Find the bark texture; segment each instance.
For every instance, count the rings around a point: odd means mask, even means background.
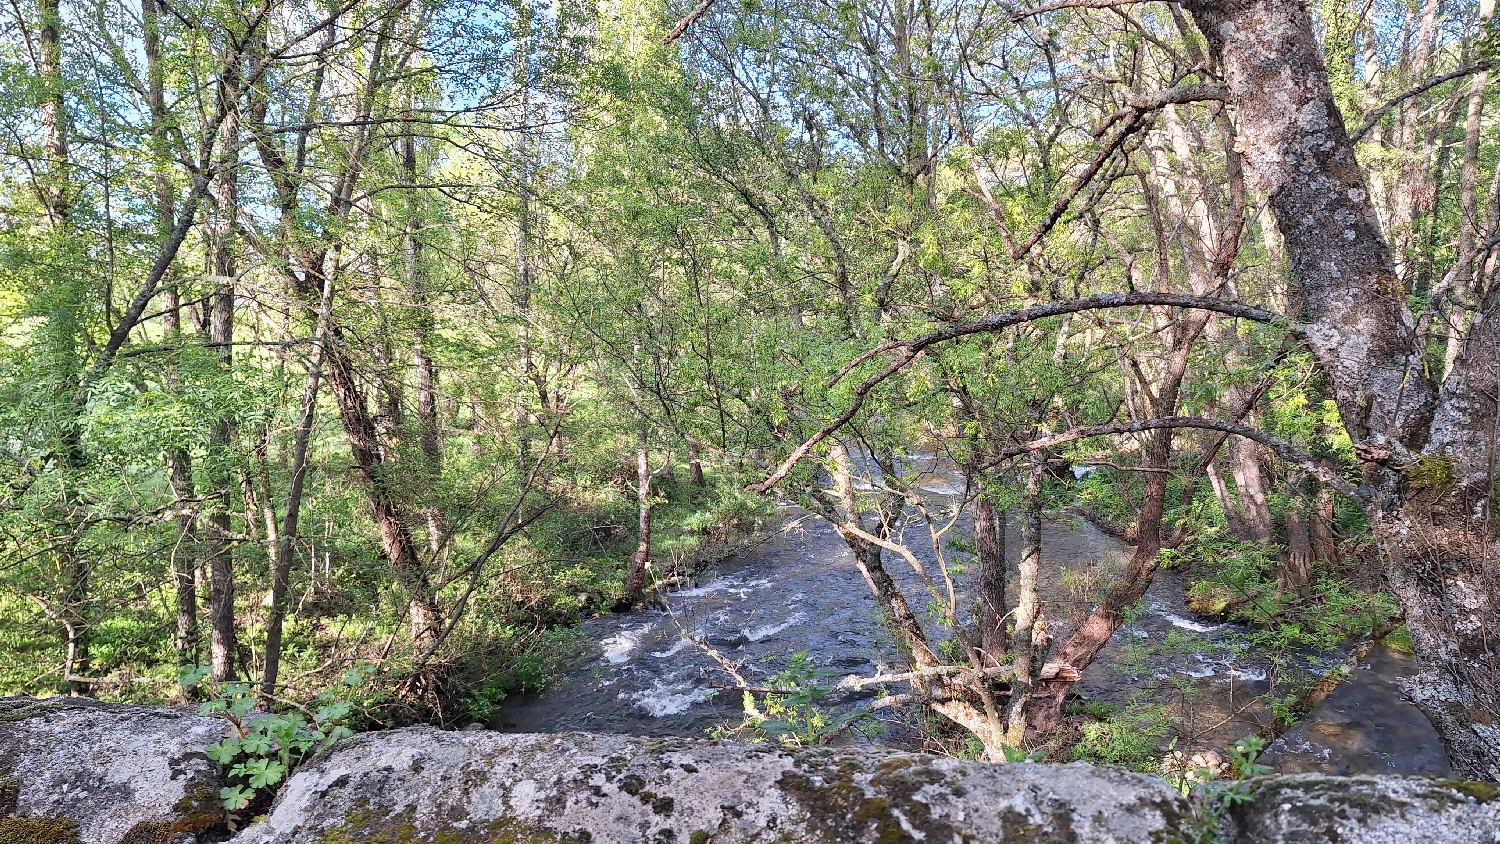
[[[1497,389],[1500,385],[1500,290],[1488,290],[1440,391],[1428,374],[1410,310],[1341,116],[1335,104],[1307,9],[1293,0],[1195,1],[1186,4],[1219,62],[1236,108],[1240,146],[1268,196],[1308,314],[1303,336],[1324,375],[1364,467],[1363,501],[1386,564],[1387,579],[1402,605],[1422,669],[1405,690],[1437,727],[1456,770],[1471,778],[1500,779],[1500,657],[1490,641],[1500,626],[1493,503]]]
[[[974,512],[979,598],[981,602],[980,619],[980,646],[987,664],[999,664],[1006,650],[1005,632],[1006,600],[1005,517],[982,492],[975,501]]]

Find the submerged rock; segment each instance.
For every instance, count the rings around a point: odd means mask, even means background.
[[[1189,815],[1189,802],[1159,779],[1086,765],[996,765],[902,753],[825,750],[791,752],[768,746],[575,734],[454,733],[421,728],[356,736],[304,766],[286,785],[267,819],[236,836],[234,844],[367,841],[536,842],[743,844],[750,842],[1083,842],[1131,844],[1163,840]]]
[[[204,754],[205,747],[222,737],[223,723],[194,715],[191,708],[121,706],[80,698],[54,698],[0,697],[0,844],[119,844],[178,844],[220,824],[217,768]]]

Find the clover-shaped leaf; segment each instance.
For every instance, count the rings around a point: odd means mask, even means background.
[[[221,765],[226,765],[239,755],[242,749],[239,742],[231,738],[209,745],[205,750],[205,754],[213,761]]]
[[[233,786],[220,789],[221,803],[227,811],[238,811],[248,806],[254,795],[253,791],[242,786]]]
[[[253,732],[242,740],[241,745],[245,753],[256,756],[261,756],[271,752],[273,743],[270,737],[258,732]]]

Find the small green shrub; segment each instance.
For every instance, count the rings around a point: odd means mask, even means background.
[[[209,669],[198,667],[183,669],[180,680],[185,688],[200,687],[210,698],[200,706],[200,716],[221,718],[228,723],[230,736],[205,748],[206,756],[219,765],[226,784],[218,793],[232,828],[240,812],[269,802],[275,791],[309,755],[353,733],[343,722],[350,715],[351,703],[329,691],[320,695],[317,709],[306,715],[300,712],[282,713],[256,713],[257,697],[250,683],[232,682],[215,685],[203,683]],[[345,673],[345,692],[364,681],[373,669],[361,667]]]
[[[1117,713],[1110,713],[1103,719],[1085,723],[1082,727],[1082,737],[1072,750],[1072,759],[1099,764],[1117,765],[1141,773],[1159,773],[1161,746],[1169,731],[1169,721],[1160,707],[1136,707]]]

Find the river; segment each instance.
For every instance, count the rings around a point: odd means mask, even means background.
[[[588,644],[572,664],[558,668],[564,679],[546,695],[509,700],[492,728],[524,732],[582,731],[657,736],[704,736],[742,721],[742,702],[730,676],[682,632],[709,643],[753,686],[785,668],[795,651],[810,651],[812,662],[838,677],[898,671],[895,649],[880,622],[874,602],[846,547],[829,525],[790,506],[781,507],[782,528],[765,540],[723,560],[692,587],[669,594],[665,609],[641,610],[590,620],[582,625]],[[1076,688],[1085,699],[1126,707],[1133,698],[1163,707],[1176,725],[1178,750],[1222,749],[1270,717],[1257,698],[1268,691],[1269,664],[1244,644],[1249,628],[1199,619],[1183,608],[1184,586],[1174,571],[1160,572],[1135,617],[1117,632]],[[1434,729],[1415,707],[1401,698],[1395,681],[1415,669],[1410,657],[1380,647],[1299,725],[1276,741],[1261,760],[1280,772],[1381,773],[1449,776],[1452,771]],[[1043,523],[1042,595],[1047,615],[1060,638],[1086,608],[1076,585],[1103,577],[1129,557],[1130,548],[1087,522],[1063,518]],[[926,603],[920,581],[906,561],[888,554],[887,565],[919,612]],[[912,523],[902,536],[930,568],[936,562],[925,526]],[[912,733],[894,721],[884,735],[860,740],[909,748]],[[865,705],[876,691],[862,697],[841,697],[842,707]],[[1020,544],[1012,525],[1006,545],[1013,557]],[[928,492],[952,494],[940,480]]]

